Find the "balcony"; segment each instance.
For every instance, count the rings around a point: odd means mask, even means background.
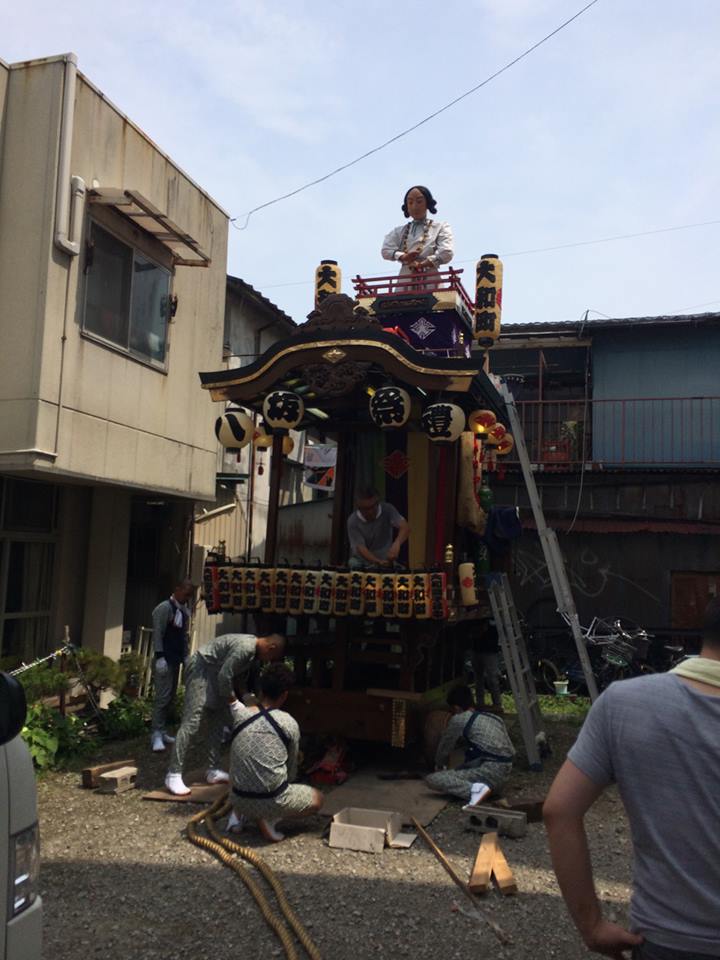
[[[653,398],[552,401],[518,401],[517,405],[531,462],[548,473],[587,469],[632,469],[637,468],[688,469],[720,469],[720,397],[695,397]],[[511,453],[505,461],[509,467],[518,464],[516,453]]]

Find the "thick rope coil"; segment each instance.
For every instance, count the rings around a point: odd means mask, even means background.
[[[238,875],[255,900],[265,920],[280,941],[287,960],[299,960],[296,945],[286,923],[291,929],[311,960],[321,960],[320,952],[290,905],[283,887],[272,871],[253,849],[238,844],[219,833],[214,821],[224,816],[232,809],[226,793],[213,803],[211,807],[202,810],[191,818],[187,826],[187,838],[195,845],[211,852]],[[285,922],[277,916],[262,887],[247,868],[231,854],[235,854],[255,867],[273,890]],[[197,828],[203,821],[210,838],[198,834]]]

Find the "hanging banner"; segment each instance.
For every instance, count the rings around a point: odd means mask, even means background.
[[[303,483],[310,488],[330,492],[334,491],[336,461],[337,455],[337,446],[329,444],[314,444],[305,447],[303,463],[305,469]]]

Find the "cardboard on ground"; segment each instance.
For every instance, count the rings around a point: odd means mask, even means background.
[[[402,833],[402,818],[399,813],[387,811],[347,807],[333,815],[329,839],[329,846],[367,852],[377,853],[382,851],[386,843],[390,848],[409,848],[416,838],[416,833]]]

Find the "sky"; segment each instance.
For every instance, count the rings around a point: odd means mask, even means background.
[[[562,250],[526,253],[548,247],[720,220],[720,57],[720,2],[712,0],[602,0],[500,77],[399,141],[318,186],[254,214],[243,231],[230,226],[228,272],[249,282],[301,323],[312,308],[314,269],[321,259],[336,259],[343,269],[345,293],[352,293],[351,277],[385,275],[398,269],[379,257],[383,235],[404,220],[400,208],[406,188],[418,183],[429,186],[438,201],[437,219],[448,220],[456,238],[454,265],[465,269],[465,286],[472,290],[474,263],[484,253],[499,253],[505,261],[503,323],[577,320],[586,314],[625,317],[720,310],[720,280],[717,263],[720,223]],[[583,7],[588,0],[393,0],[335,0],[212,0],[126,0],[118,5],[88,0],[29,0],[0,6],[0,58],[10,62],[75,51],[81,71],[243,226],[247,212],[353,159],[438,109],[503,66]]]

